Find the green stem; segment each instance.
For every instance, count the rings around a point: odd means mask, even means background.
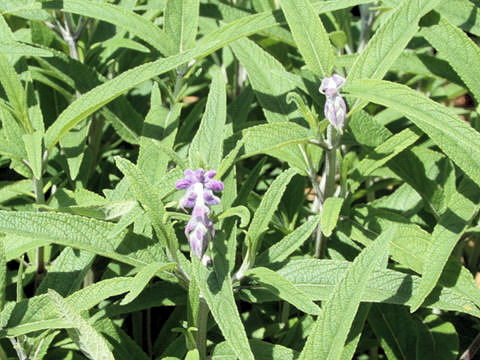
[[[44,248],[43,246],[36,249],[36,264],[37,268],[36,273],[37,277],[36,282],[38,284],[45,271],[45,259]],[[43,179],[37,179],[33,175],[33,181],[35,200],[36,204],[45,204],[45,197],[43,191]]]
[[[200,356],[200,360],[206,360],[206,347],[207,333],[207,329],[209,310],[208,306],[203,298],[201,298],[199,304],[197,319],[197,347]]]
[[[320,214],[323,209],[323,202],[329,197],[334,195],[336,188],[336,173],[337,151],[340,142],[336,132],[332,125],[329,125],[327,129],[327,143],[330,149],[325,151],[325,161],[321,185],[322,201],[320,208]],[[327,239],[321,231],[321,224],[319,224],[316,230],[315,247],[315,257],[320,259],[325,257],[327,245]]]

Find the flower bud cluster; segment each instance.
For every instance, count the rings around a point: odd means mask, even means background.
[[[346,79],[339,75],[335,74],[331,77],[327,77],[323,79],[321,84],[319,88],[319,91],[326,96],[326,100],[325,104],[324,111],[325,116],[335,129],[340,132],[343,132],[344,123],[346,115],[346,105],[344,100],[342,96],[339,92],[339,90],[343,85]]]
[[[193,253],[197,258],[202,258],[207,248],[208,242],[215,236],[215,231],[212,220],[208,217],[210,213],[210,205],[218,204],[221,200],[212,193],[223,191],[224,186],[222,182],[212,178],[217,174],[215,170],[206,171],[201,168],[195,171],[188,169],[184,171],[184,177],[176,182],[176,189],[186,189],[185,195],[180,200],[180,206],[183,208],[193,208],[191,217],[185,228],[185,233]]]

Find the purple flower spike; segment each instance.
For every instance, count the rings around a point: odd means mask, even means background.
[[[328,120],[339,132],[343,132],[344,123],[347,111],[345,102],[342,96],[339,92],[339,90],[343,85],[346,79],[339,75],[335,74],[331,77],[327,77],[323,79],[321,84],[319,88],[319,91],[326,96],[326,99],[324,111],[325,116]]]
[[[177,189],[186,189],[185,195],[180,200],[180,206],[183,208],[193,208],[192,215],[185,228],[185,232],[191,248],[194,255],[199,258],[203,258],[209,242],[215,236],[215,231],[212,220],[208,218],[210,211],[209,205],[214,205],[219,203],[220,199],[212,193],[213,191],[218,192],[223,190],[224,186],[222,182],[213,178],[216,174],[216,170],[210,170],[206,172],[201,168],[195,171],[188,169],[184,171],[184,178],[177,181],[175,185]]]

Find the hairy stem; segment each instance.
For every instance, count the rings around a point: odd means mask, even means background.
[[[209,310],[208,306],[203,298],[201,298],[199,304],[197,319],[197,348],[199,352],[200,358],[202,360],[206,360],[206,350],[207,330],[207,326],[208,320]]]

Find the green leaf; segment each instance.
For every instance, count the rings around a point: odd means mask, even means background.
[[[426,173],[426,167],[430,164],[435,164],[434,160],[438,161],[437,152],[424,151],[422,148],[414,148],[404,151],[388,163],[388,168],[392,170],[399,177],[413,188],[423,199],[428,206],[430,211],[438,217],[445,209],[447,199],[446,193],[439,183],[439,179],[430,179]]]
[[[100,205],[81,206],[59,207],[58,210],[62,212],[67,212],[72,214],[85,216],[107,221],[117,219],[123,216],[128,214],[134,210],[137,205],[136,201],[130,200],[126,201],[106,202]]]
[[[476,80],[476,75],[480,70],[480,50],[477,44],[470,39],[465,32],[455,26],[444,17],[434,13],[438,18],[433,20],[436,22],[428,26],[423,27],[420,34],[425,37],[430,44],[437,50],[439,55],[447,61],[457,73],[472,93],[478,104],[480,101],[480,85]]]
[[[242,131],[243,154],[240,158],[244,158],[259,154],[266,154],[275,157],[282,161],[286,161],[293,167],[301,173],[305,175],[305,160],[299,148],[298,144],[307,143],[311,137],[309,130],[295,123],[287,122],[283,123],[275,123],[259,125],[250,127]]]
[[[110,351],[103,337],[72,307],[57,293],[53,290],[49,290],[48,295],[55,307],[56,312],[60,318],[71,324],[72,328],[66,330],[69,334],[69,335],[79,348],[82,353],[91,360],[114,360],[113,354]]]
[[[321,216],[321,229],[323,234],[328,237],[331,235],[336,226],[339,216],[344,200],[343,198],[330,197],[325,200],[323,206]]]
[[[155,183],[159,178],[165,174],[170,160],[174,160],[179,165],[183,165],[177,158],[173,159],[174,156],[179,156],[173,151],[173,147],[178,126],[178,122],[182,108],[182,104],[176,103],[169,111],[163,106],[160,92],[158,87],[158,83],[154,83],[151,94],[150,101],[150,109],[145,119],[142,134],[140,140],[140,146],[137,164],[140,169],[144,172],[146,177],[151,181]],[[155,138],[152,137],[153,129],[159,129],[154,131]]]
[[[5,243],[4,238],[1,238],[0,241],[0,312],[2,311],[5,304],[6,298],[6,293],[7,273],[7,264],[5,248]]]
[[[337,285],[345,276],[351,263],[343,260],[329,260],[304,259],[290,261],[277,272],[311,297],[315,301],[328,299]],[[420,277],[388,269],[374,271],[371,276],[366,290],[361,298],[363,302],[389,303],[400,305],[409,305],[411,299],[416,292],[420,281]],[[436,308],[447,311],[458,311],[480,317],[480,311],[472,300],[463,294],[462,285],[457,283],[451,287],[451,283],[446,286],[437,285],[434,290],[428,297],[425,306],[431,309]],[[242,294],[256,302],[267,301],[276,301],[273,296],[266,297],[264,291],[260,294],[258,289],[242,289]]]
[[[459,193],[455,193],[448,206],[447,210],[443,213],[433,231],[432,236],[432,241],[425,257],[425,261],[423,265],[422,278],[417,292],[412,300],[411,308],[411,312],[416,311],[422,304],[427,296],[433,289],[437,283],[442,273],[444,267],[451,253],[470,222],[471,218],[478,212],[478,206]]]
[[[459,27],[466,31],[480,37],[480,25],[479,21],[480,15],[480,10],[477,3],[467,0],[456,0],[454,1],[441,1],[435,10],[439,12],[454,25]]]
[[[151,221],[163,247],[167,247],[168,251],[174,251],[179,245],[172,227],[171,224],[164,224],[165,209],[158,192],[153,189],[152,185],[138,167],[133,164],[129,161],[118,156],[115,160],[118,167],[124,174],[130,186],[134,192],[136,197],[145,209]],[[174,256],[174,254],[169,255]]]
[[[13,109],[17,119],[24,128],[24,130],[32,130],[27,117],[27,105],[26,94],[19,77],[14,68],[10,63],[2,52],[0,52],[0,82],[6,94],[10,104]],[[4,21],[0,15],[0,22]]]
[[[275,211],[276,211],[285,190],[292,177],[297,173],[292,169],[288,169],[280,174],[272,183],[263,196],[259,206],[255,212],[251,223],[248,229],[247,234],[251,254],[255,254],[257,249],[259,239],[262,234],[266,231]]]
[[[27,159],[30,166],[32,170],[33,175],[37,180],[42,178],[43,166],[43,147],[42,140],[43,140],[41,131],[36,131],[30,134],[25,134],[22,136],[27,154]]]
[[[445,321],[440,317],[435,315],[427,315],[424,320],[425,325],[430,329],[430,333],[433,337],[435,344],[435,360],[454,360],[458,358],[459,346],[459,335],[455,327],[452,323]]]
[[[249,342],[256,359],[261,360],[265,359],[286,360],[293,360],[298,358],[297,353],[291,349],[277,344],[273,344],[257,339],[251,339]],[[223,342],[216,345],[211,360],[236,360],[238,359],[235,352],[231,348],[227,342]]]
[[[127,9],[121,7],[106,3],[87,0],[55,0],[53,1],[46,1],[42,3],[42,7],[46,9],[54,9],[76,14],[91,18],[97,19],[111,23],[132,33],[148,43],[160,51],[163,55],[170,55],[175,53],[175,48],[173,40],[168,36],[157,26],[145,18]]]
[[[242,321],[237,310],[233,294],[231,280],[228,273],[221,273],[207,269],[195,256],[192,260],[192,271],[201,292],[205,299],[214,318],[227,342],[238,358],[248,360],[253,360],[254,357],[251,351]]]
[[[334,59],[333,49],[330,43],[328,35],[321,21],[310,2],[307,0],[282,0],[281,5],[294,39],[298,47],[299,52],[301,53],[307,66],[313,73],[322,78],[329,75],[333,67]]]
[[[296,250],[308,239],[319,223],[320,218],[319,216],[315,216],[297,228],[278,242],[273,245],[258,256],[256,262],[259,264],[266,264],[284,261],[288,256]]]
[[[115,324],[114,321],[108,318],[103,318],[100,320],[95,322],[93,326],[97,332],[98,332],[104,337],[116,360],[131,360],[133,355],[137,360],[148,360],[151,358],[144,353],[141,347],[129,336],[123,331],[121,327]]]
[[[286,94],[295,91],[295,85],[286,74],[288,74],[281,63],[255,43],[248,39],[240,39],[230,45],[236,57],[245,68],[252,87],[261,106],[266,118],[269,123],[280,122],[286,122],[297,115],[298,113],[294,105],[287,102]]]
[[[145,64],[129,70],[84,94],[66,108],[49,128],[46,133],[45,141],[47,149],[51,149],[65,134],[79,122],[97,110],[123,93],[146,81],[199,57],[203,57],[236,40],[277,24],[276,20],[271,13],[251,15],[224,26],[208,34],[199,41],[196,47],[190,50]],[[90,0],[86,8],[91,9],[96,9],[90,6]],[[79,4],[84,1],[74,0]],[[115,12],[109,14],[115,17]],[[100,6],[105,4],[95,3]]]
[[[219,67],[215,67],[211,74],[213,78],[208,96],[205,112],[197,132],[191,143],[189,151],[189,157],[192,168],[196,168],[203,164],[203,167],[217,169],[219,166],[223,156],[223,140],[226,117],[226,101],[225,78]]]
[[[370,236],[388,232],[391,234],[391,256],[394,260],[418,273],[422,273],[425,258],[432,240],[431,234],[427,232],[417,225],[407,222],[409,220],[395,212],[382,209],[376,209],[369,207],[362,209],[356,209],[351,215],[355,225],[350,227],[346,227],[343,231],[352,239],[366,245],[373,241],[366,234]],[[470,272],[462,266],[460,262],[454,258],[450,258],[446,264],[439,283],[444,286],[450,286],[455,283],[455,290],[459,296],[480,307],[480,292],[474,281]],[[466,305],[465,310],[472,310],[472,305]],[[348,222],[342,222],[343,226]]]
[[[366,289],[371,276],[374,271],[385,267],[388,259],[388,255],[389,241],[388,236],[381,235],[370,245],[365,248],[355,259],[347,271],[344,278],[338,282],[330,296],[326,302],[322,307],[322,312],[318,317],[313,330],[306,343],[301,356],[302,359],[311,359],[315,358],[328,359],[340,359],[345,342],[361,300]]]
[[[410,146],[414,144],[420,137],[420,134],[409,128],[407,128],[396,134],[390,137],[380,145],[370,152],[355,167],[350,177],[351,187],[351,191],[355,192],[365,178],[375,170],[383,166],[390,160]]]
[[[240,205],[241,206],[237,206],[229,208],[220,214],[218,215],[218,219],[222,219],[233,216],[238,216],[240,219],[240,227],[246,227],[248,224],[250,220],[250,213],[247,207]]]
[[[352,135],[356,142],[363,145],[374,147],[378,146],[384,143],[392,134],[387,128],[374,119],[375,118],[363,110],[354,113],[348,123],[348,130]]]
[[[351,328],[348,335],[346,342],[341,354],[340,359],[345,360],[351,360],[353,357],[359,341],[362,334],[363,329],[372,304],[368,303],[361,303],[359,307]]]
[[[149,282],[155,275],[155,274],[164,270],[171,269],[175,267],[177,263],[162,263],[158,262],[149,264],[141,268],[134,278],[127,293],[120,303],[120,305],[125,305],[133,301],[142,291],[146,287]]]
[[[410,316],[406,308],[387,304],[373,304],[369,314],[368,321],[380,342],[381,346],[384,350],[389,360],[404,360],[417,359],[416,355],[417,325]]]
[[[480,185],[480,150],[476,144],[480,143],[480,134],[458,117],[454,112],[411,89],[403,85],[377,80],[356,80],[346,85],[346,89],[351,95],[389,107],[400,112],[409,119],[425,133],[476,183]]]
[[[292,283],[274,271],[263,267],[256,267],[247,271],[245,275],[255,280],[273,294],[278,297],[288,302],[300,310],[308,314],[318,315],[320,313],[320,309],[311,299],[307,294],[300,290]]]
[[[60,144],[67,161],[70,178],[72,180],[76,180],[79,174],[86,150],[86,143],[91,123],[85,120],[77,124],[73,129],[72,129],[60,140]]]
[[[39,330],[54,328],[65,328],[71,326],[67,321],[61,320],[56,313],[54,305],[48,294],[28,298],[15,303],[9,301],[0,315],[0,327],[5,331],[0,333],[1,336],[18,336],[30,333]],[[113,279],[103,280],[78,291],[66,298],[66,302],[74,309],[79,312],[87,310],[109,297],[118,295],[128,291],[124,287],[128,287],[133,279],[125,277],[117,277]]]
[[[401,4],[388,19],[376,32],[366,47],[354,63],[348,75],[348,82],[362,78],[382,79],[384,76],[418,30],[418,23],[421,17],[434,8],[441,0],[411,0],[402,2]]]
[[[80,287],[89,269],[93,262],[95,255],[87,251],[80,251],[77,249],[65,248],[55,259],[52,265],[49,266],[47,270],[47,274],[37,289],[36,294],[37,295],[45,293],[51,288],[64,297],[70,295]]]
[[[31,237],[38,240],[42,239],[49,242],[85,250],[123,262],[136,266],[143,264],[136,256],[121,254],[115,250],[122,240],[121,236],[114,237],[108,236],[116,224],[114,224],[92,219],[68,214],[37,212],[15,211],[0,211],[0,231],[10,234],[14,234],[26,237]]]
[[[193,47],[197,31],[199,16],[199,0],[168,0],[166,5],[164,14],[165,18],[164,30],[166,34],[175,44],[176,52],[180,52]]]

